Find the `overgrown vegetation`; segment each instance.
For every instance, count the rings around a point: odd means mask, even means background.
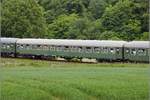
[[[148,11],[149,5],[148,0],[2,0],[2,36],[11,37],[21,37],[44,38],[63,38],[68,39],[66,38],[73,39],[101,39],[124,40],[148,40],[148,15],[149,17]]]
[[[70,63],[56,62],[35,60],[13,59],[1,59],[1,66],[2,64],[1,72],[3,79],[1,86],[2,87],[1,92],[2,94],[0,99],[3,100],[148,100],[148,83],[149,79],[148,72],[148,64],[142,64],[114,63],[88,64]]]

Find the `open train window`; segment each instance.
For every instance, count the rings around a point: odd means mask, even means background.
[[[20,50],[24,48],[24,46],[22,45],[17,45],[17,48],[20,49]]]
[[[136,49],[131,49],[131,55],[136,55],[137,53]]]
[[[116,48],[116,53],[119,54],[120,52],[120,48]]]
[[[113,54],[115,53],[115,49],[114,48],[110,48],[110,53],[114,53]]]
[[[26,44],[25,47],[27,50],[31,49],[31,46],[28,44]]]
[[[131,50],[127,49],[125,51],[126,53],[130,53],[128,52]]]
[[[13,48],[15,46],[12,44],[10,44],[10,47]]]
[[[17,44],[17,48],[21,47],[19,46],[21,45]]]
[[[146,55],[146,53],[145,49],[138,49],[138,55]]]
[[[83,47],[82,49],[82,47],[78,47],[78,52],[82,52]]]
[[[64,46],[64,51],[67,52],[69,51],[69,46]]]
[[[41,50],[43,49],[43,46],[41,45],[36,45],[36,48],[34,49]]]
[[[7,49],[10,49],[10,45],[7,45]]]

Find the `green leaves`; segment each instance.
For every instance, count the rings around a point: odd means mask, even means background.
[[[74,14],[70,14],[72,15],[63,15],[59,16],[56,20],[55,19],[51,25],[50,23],[48,27],[49,29],[49,33],[52,34],[53,34],[54,38],[67,38],[67,33],[70,26],[71,24],[72,26],[72,23],[78,19],[78,15]]]
[[[37,2],[33,0],[7,0],[9,1],[4,1],[3,4],[2,9],[3,7],[2,22],[2,36],[17,37],[44,37],[44,35],[46,32],[46,21],[44,17],[44,11],[42,7],[37,4]]]
[[[112,39],[129,40],[133,40],[140,39],[147,40],[148,36],[143,32],[149,32],[148,25],[149,14],[148,11],[148,0],[2,0],[2,16],[1,20],[2,24],[2,36],[13,37],[21,37],[44,38],[58,38],[81,39]]]
[[[138,17],[135,10],[137,6],[137,4],[132,1],[126,0],[122,1],[117,2],[114,6],[110,6],[106,8],[105,12],[102,17],[102,24],[105,29],[105,30],[112,31],[120,34],[118,34],[118,35],[120,39],[127,40],[133,40],[139,37],[140,37],[142,30],[141,32],[142,26],[141,22],[142,20],[141,21],[140,16],[138,13]]]

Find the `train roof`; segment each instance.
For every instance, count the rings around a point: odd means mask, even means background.
[[[134,41],[130,42],[125,43],[124,47],[125,45],[125,47],[134,48],[149,48],[150,46],[150,42],[148,41]]]
[[[0,42],[3,43],[14,43],[19,39],[17,38],[0,38]]]
[[[80,40],[64,39],[29,39],[25,38],[27,39],[20,39],[16,42],[19,44],[31,44],[35,45],[33,44],[42,45],[40,44],[47,45],[55,45],[62,46],[60,45],[65,46],[84,46],[97,47],[101,46],[106,47],[122,47],[124,43],[127,43],[124,41],[114,41],[110,40],[112,41],[106,40]]]

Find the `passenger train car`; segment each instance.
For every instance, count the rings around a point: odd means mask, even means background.
[[[0,38],[0,43],[1,49],[0,47],[1,51],[1,56],[15,56],[16,58],[16,43],[18,39],[19,38]]]
[[[43,58],[44,57],[60,57],[64,58],[68,60],[69,59],[76,58],[80,59],[85,58],[96,59],[97,61],[101,61],[105,60],[110,61],[125,61],[144,62],[148,62],[149,60],[148,51],[149,53],[149,42],[147,41],[134,41],[130,42],[122,41],[102,40],[78,40],[58,39],[30,39],[24,38],[26,39],[10,38],[0,38],[1,40],[1,52],[2,56],[27,57]]]

